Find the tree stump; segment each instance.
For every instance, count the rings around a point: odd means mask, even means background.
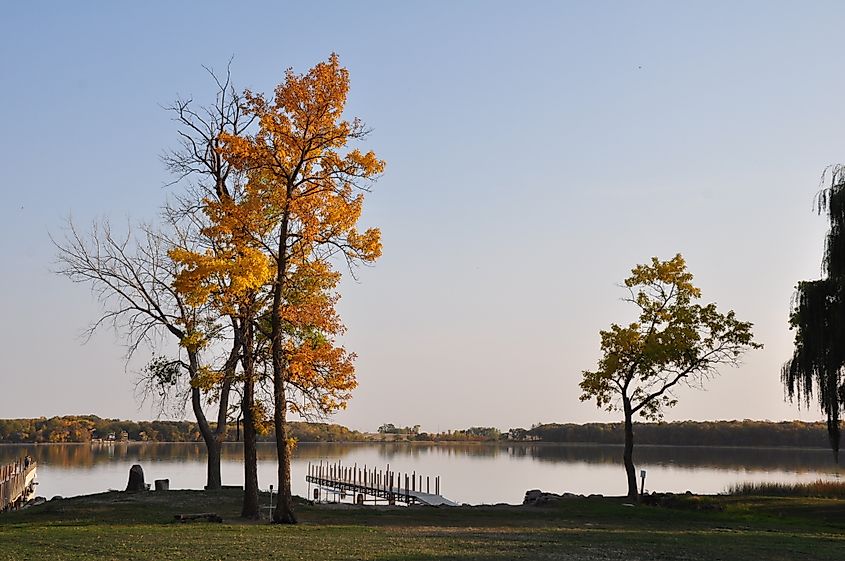
[[[128,492],[137,492],[146,490],[146,486],[144,478],[144,473],[142,467],[137,464],[130,467],[128,484],[126,490]]]

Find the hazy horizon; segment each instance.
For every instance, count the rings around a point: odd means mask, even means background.
[[[820,420],[820,411],[785,402],[779,367],[791,356],[793,335],[786,320],[796,282],[818,278],[827,222],[812,211],[823,169],[845,160],[843,76],[837,39],[845,6],[832,1],[809,4],[770,2],[680,4],[656,1],[635,4],[466,2],[458,3],[327,3],[318,10],[295,4],[257,3],[249,25],[220,31],[224,3],[71,4],[6,6],[8,29],[1,39],[6,87],[0,93],[7,140],[0,157],[4,169],[0,293],[0,348],[4,355],[0,418],[84,414],[126,419],[155,418],[155,411],[137,401],[133,380],[149,351],[125,365],[125,346],[107,329],[83,345],[79,334],[98,317],[99,306],[88,288],[51,273],[55,256],[48,234],[58,235],[69,214],[82,225],[106,216],[116,225],[151,219],[174,186],[158,156],[177,143],[176,128],[162,107],[181,95],[205,104],[214,92],[203,65],[222,70],[231,57],[235,86],[266,92],[282,80],[285,67],[302,73],[335,51],[352,76],[348,115],[361,117],[373,131],[363,146],[387,161],[387,169],[366,199],[364,223],[383,229],[384,258],[343,280],[340,312],[349,330],[342,342],[357,355],[358,386],[348,408],[330,421],[371,432],[384,422],[436,431],[474,426],[516,427],[545,422],[617,422],[622,416],[579,401],[580,371],[593,368],[599,356],[599,330],[635,319],[618,286],[635,264],[683,253],[704,299],[754,324],[755,336],[766,348],[748,353],[739,369],[724,368],[705,390],[682,389],[666,420]]]

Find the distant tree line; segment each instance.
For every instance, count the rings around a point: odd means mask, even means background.
[[[435,442],[440,441],[461,442],[484,441],[496,441],[503,438],[503,434],[499,429],[491,427],[472,427],[460,430],[449,430],[444,432],[432,433],[421,431],[421,425],[400,427],[390,423],[385,423],[378,427],[379,440],[402,441],[414,441]]]
[[[477,427],[433,433],[420,431],[418,427],[393,427],[388,424],[379,428],[379,436],[352,430],[338,424],[324,423],[290,422],[291,435],[299,442],[342,442],[375,440],[391,434],[397,440],[432,442],[466,442],[529,441],[610,444],[624,444],[624,423],[540,424],[528,428],[513,428],[505,432],[493,427]],[[794,421],[776,422],[746,420],[742,421],[694,421],[647,423],[634,423],[640,444],[687,446],[796,447],[821,448],[828,446],[827,423]],[[0,419],[0,443],[82,443],[96,440],[144,442],[196,442],[202,439],[197,423],[190,421],[137,421],[106,419],[93,415],[26,419]],[[227,441],[237,441],[242,431],[233,423],[227,431]],[[258,441],[274,441],[272,430],[258,436]]]
[[[188,421],[132,421],[112,419],[104,419],[94,415],[79,416],[43,417],[31,419],[0,419],[0,443],[83,443],[97,440],[110,441],[195,442],[202,439],[197,423]],[[331,442],[364,440],[364,434],[336,424],[322,423],[290,422],[290,435],[300,442]],[[238,427],[232,424],[227,432],[228,441],[235,441],[238,437]],[[259,440],[268,441],[274,440],[271,432],[259,436]]]
[[[696,421],[645,423],[633,423],[640,444],[657,445],[709,446],[828,447],[827,423],[821,422],[806,422],[794,421],[776,422],[744,420],[740,421]],[[624,424],[619,423],[558,424],[538,424],[529,429],[512,429],[508,432],[513,440],[535,440],[551,442],[594,443],[603,444],[624,444]]]
[[[420,432],[420,425],[415,425],[412,427],[398,427],[391,423],[385,423],[378,428],[378,433],[383,434],[404,435],[417,436]]]
[[[451,442],[496,441],[507,437],[499,429],[491,427],[471,427],[467,429],[457,430],[450,430],[445,432],[435,433],[429,433],[423,432],[416,435],[414,440],[423,441],[442,441]]]
[[[827,425],[823,422],[809,422],[793,421],[777,422],[744,420],[740,421],[710,421],[654,422],[634,423],[639,443],[650,445],[768,447],[791,447],[822,448],[828,446]],[[445,441],[449,442],[534,441],[566,443],[583,443],[623,445],[625,440],[624,422],[613,423],[559,424],[555,423],[534,425],[530,429],[512,428],[505,432],[489,427],[471,427],[467,429],[435,433],[421,432],[409,438],[418,441]]]
[[[369,439],[367,434],[352,430],[342,425],[330,423],[317,423],[289,421],[289,426],[288,430],[289,436],[300,442],[344,442],[361,441]],[[271,430],[265,434],[257,436],[259,441],[274,441],[274,434]]]

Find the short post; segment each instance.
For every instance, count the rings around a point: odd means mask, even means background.
[[[644,486],[646,475],[646,470],[642,469],[640,473],[641,478],[641,482],[640,495],[643,495],[644,491]]]
[[[269,518],[272,519],[273,515],[274,506],[273,501],[273,494],[274,486],[271,484],[269,487],[270,492],[269,495],[269,507],[268,511],[269,513]]]

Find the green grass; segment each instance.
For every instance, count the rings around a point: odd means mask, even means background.
[[[673,508],[626,506],[621,499],[582,498],[566,500],[548,508],[522,507],[399,508],[347,507],[299,505],[300,526],[284,527],[239,521],[240,492],[232,491],[209,493],[198,491],[136,494],[106,493],[51,502],[20,512],[0,515],[0,560],[225,560],[423,560],[468,559],[655,560],[842,560],[845,554],[845,500],[762,497],[681,497]],[[224,517],[224,524],[173,522],[174,514],[213,511]],[[716,502],[721,511],[701,510],[701,505]]]
[[[818,480],[814,482],[804,483],[741,483],[730,487],[727,494],[742,496],[765,496],[834,498],[845,499],[845,481]]]

